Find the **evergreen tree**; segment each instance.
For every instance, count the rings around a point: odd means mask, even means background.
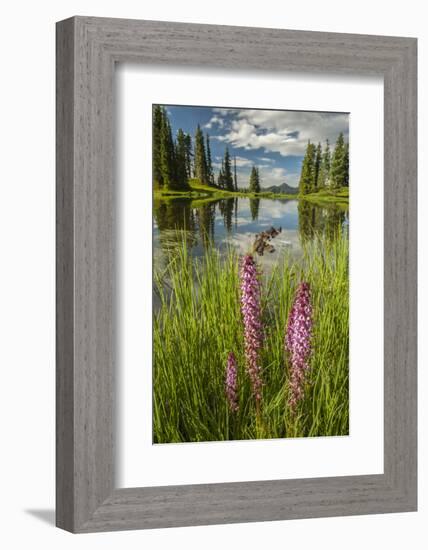
[[[206,137],[206,170],[207,178],[209,185],[213,185],[215,184],[214,179],[214,174],[212,164],[212,162],[210,144],[209,134],[207,132]]]
[[[237,176],[236,160],[236,156],[234,156],[234,190],[237,191],[238,191]]]
[[[223,171],[224,183],[224,187],[229,191],[233,191],[234,189],[234,183],[231,166],[231,161],[229,151],[227,147],[226,146],[223,163],[224,166]]]
[[[309,140],[308,143],[302,165],[300,180],[299,185],[299,192],[302,194],[306,194],[310,193],[314,190],[315,168],[315,146]]]
[[[224,179],[223,164],[222,162],[222,167],[220,168],[217,181],[217,185],[220,189],[224,189],[225,188]]]
[[[249,184],[249,191],[252,193],[259,193],[260,191],[260,180],[258,168],[255,167],[257,166],[253,166],[251,170]]]
[[[176,177],[177,186],[181,189],[188,189],[188,181],[186,161],[186,137],[181,127],[178,131],[177,136],[175,151]]]
[[[186,171],[188,179],[192,177],[192,140],[190,134],[185,134],[184,143],[185,141],[185,155]]]
[[[163,114],[162,109],[160,105],[155,105],[153,111],[153,116],[152,120],[153,132],[152,131],[153,139],[153,152],[152,156],[153,184],[154,187],[162,187],[163,183],[161,163],[161,137],[163,120]]]
[[[260,177],[259,169],[260,168],[256,167],[256,191],[258,194],[261,190]]]
[[[198,124],[195,136],[194,168],[195,176],[201,184],[208,185],[209,183],[207,172],[207,164],[205,148],[203,132],[202,132],[199,124]]]
[[[322,160],[322,152],[321,143],[318,143],[315,154],[314,171],[314,175],[313,188],[314,190],[318,190],[320,182],[319,179]]]
[[[251,169],[250,175],[248,188],[249,192],[254,192],[255,180],[255,167],[254,165]]]
[[[343,185],[347,187],[349,186],[349,143],[345,143],[344,163],[344,180]]]
[[[162,120],[160,144],[160,166],[162,177],[162,185],[171,189],[177,188],[177,183],[175,167],[175,156],[174,145],[170,123],[164,108],[162,108]]]
[[[318,178],[318,188],[323,189],[329,185],[330,172],[331,158],[330,149],[328,140],[326,140],[326,145],[323,152],[320,170]]]
[[[345,145],[343,133],[340,133],[336,143],[332,158],[331,167],[331,184],[332,188],[337,189],[347,184],[348,178],[348,167],[347,165],[349,162],[347,151],[347,149]]]

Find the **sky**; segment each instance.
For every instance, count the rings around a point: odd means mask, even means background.
[[[175,106],[166,105],[174,136],[180,128],[194,137],[198,123],[205,134],[209,133],[214,172],[216,177],[227,145],[232,158],[236,156],[238,187],[247,187],[252,166],[258,166],[260,174],[262,188],[285,183],[297,188],[303,158],[308,140],[316,143],[321,142],[323,147],[328,138],[331,150],[340,132],[344,134],[345,140],[349,141],[349,115],[345,113],[333,113],[302,111],[247,109],[212,107]]]

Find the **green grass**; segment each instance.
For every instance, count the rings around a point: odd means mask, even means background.
[[[265,338],[261,361],[264,384],[261,412],[257,420],[255,405],[245,367],[243,348],[243,330],[239,301],[238,258],[231,249],[224,258],[214,249],[207,252],[202,260],[191,260],[184,243],[171,258],[165,271],[156,270],[154,274],[155,288],[162,305],[154,316],[153,419],[154,439],[155,443],[342,435],[348,434],[349,411],[348,380],[348,243],[346,235],[339,235],[333,241],[321,236],[305,247],[303,257],[297,261],[288,256],[269,276],[261,274],[263,285],[263,315]],[[294,416],[288,406],[288,363],[283,349],[284,329],[297,283],[304,280],[311,283],[314,317],[313,351],[310,372],[304,398]],[[239,411],[235,414],[229,412],[224,391],[224,378],[228,351],[234,351],[238,361]]]
[[[216,200],[224,198],[242,197],[251,198],[261,198],[282,199],[295,200],[302,199],[319,203],[339,203],[348,204],[349,200],[349,189],[345,188],[335,191],[327,189],[306,195],[294,194],[281,194],[269,192],[251,193],[243,190],[235,191],[228,191],[201,184],[198,179],[189,179],[189,190],[179,191],[180,190],[154,189],[154,198],[157,200],[161,199],[165,200],[177,198],[195,198]]]
[[[324,189],[317,192],[306,195],[303,197],[299,196],[299,198],[303,198],[305,200],[322,204],[323,203],[331,203],[349,205],[349,188],[345,187],[338,190],[334,190]]]

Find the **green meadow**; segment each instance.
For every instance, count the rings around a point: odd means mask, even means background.
[[[165,268],[154,270],[155,292],[161,304],[154,315],[153,420],[154,443],[348,435],[349,426],[348,317],[348,236],[340,230],[334,236],[320,234],[304,245],[299,259],[286,254],[270,273],[259,272],[262,284],[262,316],[265,334],[261,356],[263,392],[260,410],[258,416],[245,367],[243,326],[240,308],[239,273],[239,257],[232,248],[222,255],[212,246],[197,260],[191,258],[185,239],[174,249]],[[299,281],[310,282],[313,313],[313,333],[309,375],[306,382],[304,398],[293,413],[287,403],[289,394],[289,363],[284,348],[285,327],[296,287]],[[238,391],[239,409],[236,413],[230,412],[225,395],[224,381],[227,356],[231,350],[235,353],[238,365]]]

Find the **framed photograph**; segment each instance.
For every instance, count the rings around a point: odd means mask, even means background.
[[[348,255],[349,173],[349,113],[290,111],[178,105],[153,105],[152,173],[154,238],[153,245],[153,444],[349,435],[348,331],[349,291]]]
[[[57,23],[57,525],[73,533],[411,511],[417,509],[416,326],[416,39],[81,17]]]

